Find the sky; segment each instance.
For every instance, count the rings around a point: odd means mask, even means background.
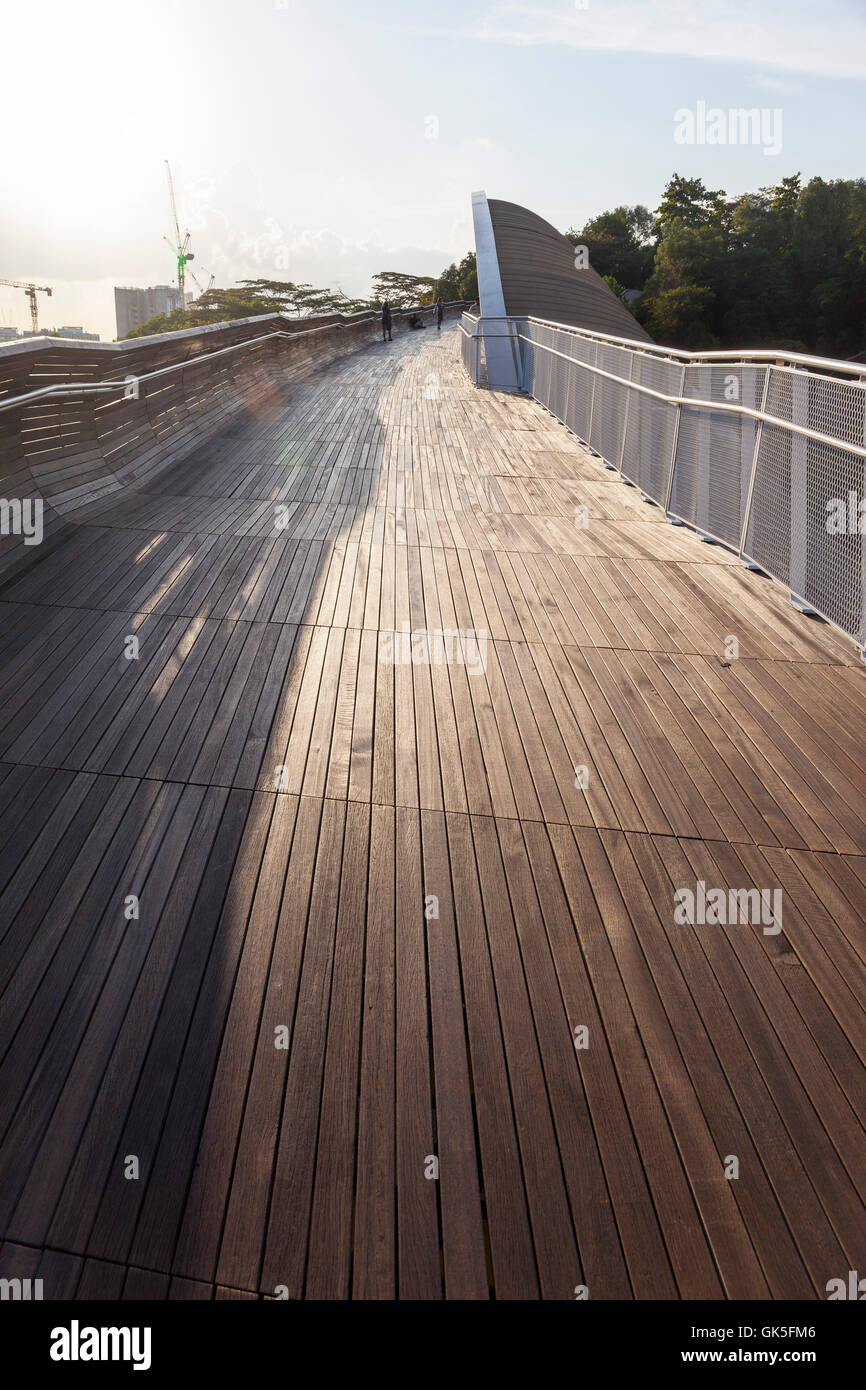
[[[40,325],[79,324],[109,340],[115,336],[113,286],[169,283],[175,274],[165,167],[171,161],[182,230],[190,229],[198,279],[227,285],[258,276],[335,287],[365,297],[376,270],[436,274],[472,247],[471,191],[524,204],[563,230],[620,203],[656,205],[674,170],[734,194],[774,184],[793,171],[826,179],[863,176],[866,105],[866,0],[551,0],[540,4],[463,0],[40,0],[5,9],[3,107],[7,135],[0,165],[0,277],[53,286],[53,299],[40,296]],[[703,109],[766,108],[766,136],[756,143],[697,143]],[[0,325],[30,327],[28,302],[22,291],[0,287]],[[695,114],[695,143],[683,143],[684,112]]]

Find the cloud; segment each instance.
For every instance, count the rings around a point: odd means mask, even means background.
[[[565,2],[560,7],[517,3],[500,3],[461,29],[460,37],[483,43],[531,47],[549,45],[591,52],[623,52],[744,62],[759,53],[762,64],[820,76],[866,77],[866,11],[843,0],[825,0],[821,7],[792,0],[765,0],[759,8],[754,1],[738,0],[722,5],[693,0],[589,0],[585,8]]]

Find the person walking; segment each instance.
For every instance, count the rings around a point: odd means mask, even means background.
[[[444,305],[441,295],[436,302],[436,315],[437,331],[441,332],[441,329],[444,312]]]
[[[383,342],[387,339],[388,341],[392,341],[392,319],[390,305],[386,300],[382,307],[382,320]]]

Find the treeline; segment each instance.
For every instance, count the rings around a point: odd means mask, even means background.
[[[658,343],[681,348],[770,347],[847,359],[866,349],[866,180],[825,180],[814,177],[803,187],[799,173],[783,179],[780,184],[730,199],[723,190],[708,190],[701,180],[673,175],[654,214],[641,205],[617,207],[566,233],[575,245],[586,245],[590,265],[606,278],[614,291],[639,290],[628,305]]]
[[[448,266],[439,277],[419,276],[393,271],[382,271],[373,278],[370,299],[351,298],[338,290],[316,288],[310,285],[264,279],[243,280],[235,287],[227,289],[212,288],[181,310],[155,316],[127,334],[129,339],[278,312],[297,318],[315,317],[337,313],[348,314],[378,309],[386,300],[396,309],[434,303],[440,295],[445,302],[461,300],[476,301],[478,294],[475,253],[469,252],[462,261]]]
[[[811,180],[803,187],[799,173],[783,178],[780,184],[734,198],[674,173],[655,212],[639,204],[606,211],[567,233],[574,245],[586,245],[590,262],[660,344],[685,348],[774,348],[844,358],[866,351],[866,180]],[[440,295],[446,302],[478,299],[476,257],[472,251],[434,277],[385,270],[374,277],[369,299],[352,298],[337,290],[265,279],[245,280],[231,289],[212,289],[175,314],[156,316],[126,336],[135,337],[276,312],[303,317],[377,309],[386,299],[395,309],[433,303]]]

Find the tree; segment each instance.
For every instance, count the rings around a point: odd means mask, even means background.
[[[383,271],[376,274],[373,279],[372,292],[372,302],[380,304],[386,301],[395,309],[408,308],[420,304],[422,295],[429,296],[435,283],[434,277],[412,275],[407,273]]]
[[[724,290],[727,249],[725,239],[717,228],[707,225],[699,226],[675,220],[669,223],[657,249],[653,273],[641,297],[638,314],[652,335],[667,345],[691,348],[713,345],[718,342],[718,303]]]
[[[272,298],[256,295],[249,290],[237,288],[228,290],[214,288],[205,292],[197,301],[168,315],[162,314],[158,315],[126,334],[126,338],[135,338],[192,327],[196,327],[279,312],[281,305]]]
[[[708,190],[699,178],[687,179],[674,173],[665,190],[653,224],[653,233],[660,239],[665,236],[672,224],[677,223],[696,228],[711,225],[724,227],[727,208],[725,191],[721,190]]]
[[[131,338],[230,321],[241,318],[277,313],[293,314],[298,317],[310,317],[340,313],[349,315],[370,308],[365,301],[350,299],[341,292],[315,289],[311,286],[259,279],[242,281],[238,287],[227,289],[214,288],[203,293],[199,299],[170,315],[160,314],[125,335]]]
[[[329,289],[317,289],[310,285],[257,279],[240,281],[241,285],[247,286],[255,295],[274,300],[284,312],[298,316],[306,316],[339,313],[352,314],[371,308],[367,301],[348,297],[341,291],[333,291]]]
[[[671,346],[683,346],[697,349],[716,346],[717,341],[706,326],[706,316],[713,297],[712,292],[707,286],[681,286],[661,291],[650,300],[647,307],[646,325],[652,336],[660,343]]]
[[[434,302],[440,295],[445,303],[463,301],[474,303],[478,298],[478,287],[476,254],[470,250],[463,258],[459,264],[453,263],[443,271],[433,285],[428,299],[421,302]]]
[[[566,234],[575,246],[584,245],[588,248],[590,265],[603,277],[611,275],[627,288],[642,288],[651,273],[655,249],[651,240],[653,219],[651,213],[643,205],[627,206],[623,205],[588,220],[580,230],[570,229]]]
[[[609,289],[620,299],[627,304],[627,302],[624,298],[625,288],[613,275],[604,275],[603,278]]]
[[[653,335],[672,346],[775,347],[841,357],[854,355],[866,347],[866,180],[811,180],[804,188],[797,172],[782,179],[779,184],[727,200],[722,190],[707,190],[700,179],[685,180],[675,173],[665,190],[654,225],[659,237],[653,270],[636,311]]]

